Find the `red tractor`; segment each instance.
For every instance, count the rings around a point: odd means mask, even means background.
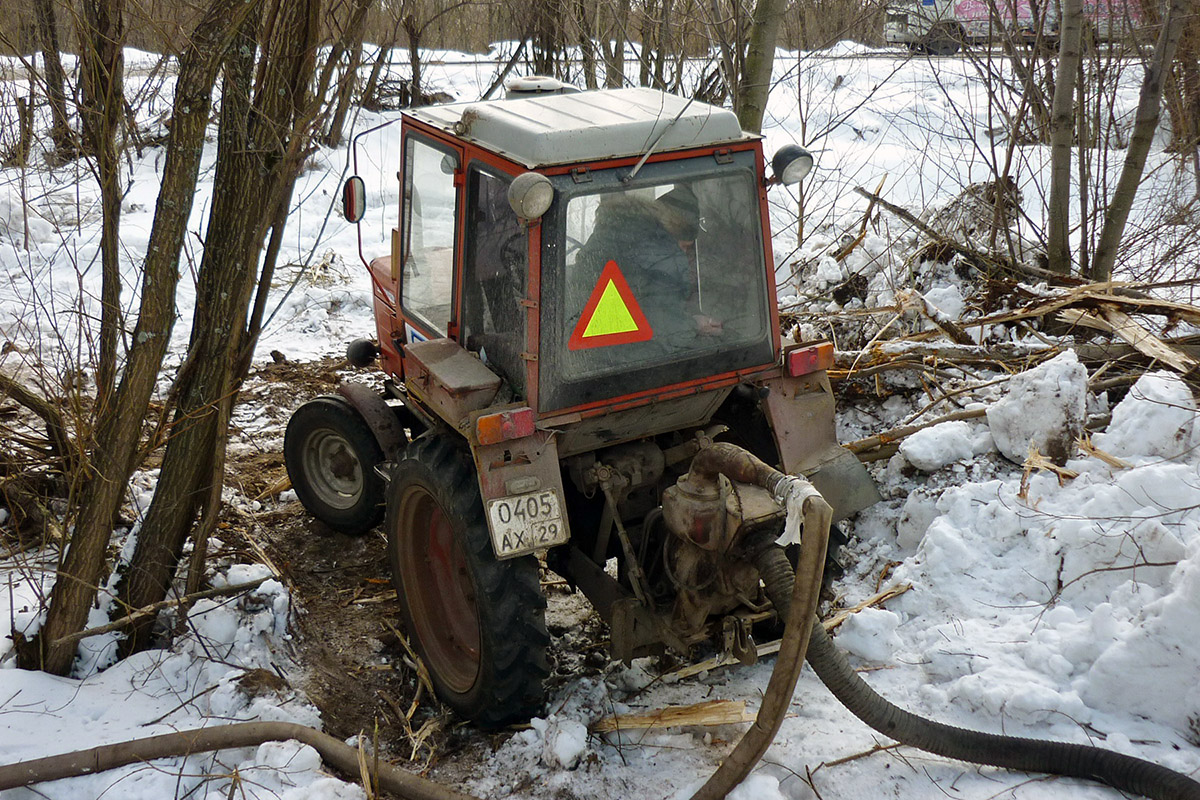
[[[285,460],[298,497],[314,516],[346,534],[366,532],[384,519],[393,577],[412,637],[442,700],[463,716],[489,727],[534,714],[542,707],[548,643],[538,556],[587,596],[611,628],[612,656],[618,659],[710,641],[746,661],[755,658],[752,627],[775,617],[753,554],[777,546],[786,511],[770,490],[729,469],[700,468],[698,455],[744,451],[713,443],[723,437],[790,475],[807,476],[841,518],[874,503],[879,496],[864,468],[834,437],[834,402],[827,377],[832,345],[781,343],[768,216],[768,187],[798,181],[813,164],[808,152],[790,145],[776,153],[767,179],[760,136],[744,133],[731,111],[642,88],[566,93],[550,93],[412,109],[401,118],[401,207],[389,255],[370,262],[378,343],[360,339],[349,347],[349,360],[363,367],[378,358],[386,377],[382,393],[351,382],[298,408],[286,429]],[[345,185],[345,216],[356,223],[363,213],[364,182],[353,176]]]

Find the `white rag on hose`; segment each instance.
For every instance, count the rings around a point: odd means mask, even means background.
[[[800,543],[802,526],[804,517],[804,505],[807,500],[814,497],[821,498],[820,492],[808,481],[801,477],[787,476],[777,484],[774,490],[774,498],[786,509],[786,520],[783,532],[776,541],[781,546]]]

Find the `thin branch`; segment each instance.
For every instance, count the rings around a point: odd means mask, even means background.
[[[104,625],[77,632],[60,638],[53,643],[53,647],[70,646],[86,638],[118,630],[152,616],[162,609],[192,603],[198,600],[221,596],[233,595],[253,590],[274,576],[268,576],[254,581],[206,590],[186,595],[180,598],[165,600],[137,609],[123,617]]]

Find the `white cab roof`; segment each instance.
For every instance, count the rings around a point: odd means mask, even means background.
[[[662,138],[654,147],[655,153],[706,145],[743,141],[757,137],[742,131],[735,115],[731,111],[645,87],[542,95],[513,99],[422,107],[409,112],[415,118],[466,139],[528,167],[537,167],[643,154],[664,130]]]

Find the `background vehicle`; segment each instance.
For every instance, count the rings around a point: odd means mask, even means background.
[[[911,49],[936,55],[952,55],[967,43],[984,43],[1009,34],[1032,42],[1040,20],[1045,16],[1045,7],[1034,8],[1028,0],[999,0],[994,5],[986,0],[910,0],[889,4],[884,31],[885,40],[890,43],[907,45]]]
[[[362,365],[378,357],[388,378],[382,395],[353,383],[299,408],[288,426],[284,452],[293,484],[308,510],[335,528],[352,533],[372,528],[385,509],[393,573],[407,622],[442,699],[462,715],[489,726],[532,714],[540,708],[547,642],[536,552],[585,593],[612,627],[612,655],[624,659],[667,646],[683,651],[711,638],[744,658],[753,659],[752,627],[773,617],[747,542],[774,544],[785,512],[766,489],[723,478],[703,485],[682,481],[694,456],[724,434],[788,473],[808,475],[843,517],[878,500],[865,468],[834,439],[833,400],[824,371],[833,357],[830,344],[783,346],[779,333],[761,139],[742,132],[732,112],[647,89],[622,89],[426,107],[405,114],[401,123],[403,204],[390,255],[370,262],[379,344],[354,342],[349,357]],[[790,145],[774,159],[779,178],[796,181],[812,163],[806,151]],[[349,219],[362,216],[362,181],[350,179],[346,199]]]
[[[1025,0],[904,0],[889,3],[883,36],[888,43],[906,45],[911,49],[936,55],[952,55],[964,45],[998,43],[1006,37],[1019,44],[1056,46],[1059,25],[1057,4]],[[1113,41],[1129,35],[1141,25],[1140,6],[1127,0],[1097,0],[1083,4],[1083,11],[1088,39],[1096,42]]]

